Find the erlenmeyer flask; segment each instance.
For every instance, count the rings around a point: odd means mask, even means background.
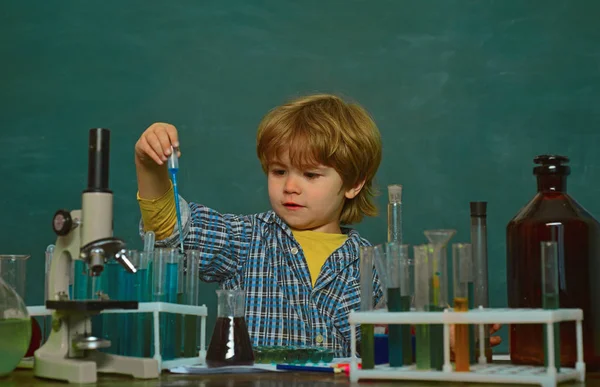
[[[217,290],[218,304],[218,313],[206,358],[206,363],[208,367],[216,367],[238,365],[254,365],[254,357],[252,348],[244,315],[245,303],[244,291],[240,290]]]
[[[6,284],[0,276],[0,377],[4,376],[13,371],[26,353],[29,346],[31,335],[31,321],[26,308],[21,298],[14,289]]]

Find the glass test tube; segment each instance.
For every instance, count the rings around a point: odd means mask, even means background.
[[[415,281],[414,285],[415,291],[415,311],[429,311],[430,297],[430,287],[431,283],[430,278],[429,249],[428,245],[419,245],[413,247],[414,251],[414,261]],[[430,339],[430,326],[427,324],[418,324],[416,327],[416,351],[415,349],[416,367],[419,370],[427,370],[431,369],[431,365],[430,352],[431,348]]]
[[[457,243],[452,245],[453,267],[454,297],[454,311],[461,312],[466,312],[469,308],[468,303],[469,291],[468,286],[472,281],[473,270],[472,267],[472,250],[470,244]],[[454,348],[455,358],[455,370],[459,372],[468,372],[470,369],[470,346],[469,325],[465,324],[455,324],[455,344]]]
[[[361,312],[373,311],[373,269],[374,247],[370,246],[360,246],[360,279],[361,301]],[[374,369],[374,324],[361,324],[361,343],[360,341],[362,369]]]
[[[148,313],[136,313],[132,315],[132,324],[133,328],[131,334],[132,339],[129,343],[129,352],[130,356],[139,357],[150,357],[150,349],[152,326],[152,315]],[[139,302],[150,302],[152,299],[152,288],[151,290],[152,279],[150,275],[150,267],[154,253],[143,251],[138,253],[138,262],[136,266],[137,271],[134,275],[134,291],[133,298]]]
[[[414,292],[412,280],[413,276],[413,262],[409,257],[409,245],[401,245],[400,250],[400,287],[401,311],[406,312],[410,312]],[[413,362],[413,351],[412,344],[411,325],[403,324],[401,327],[402,332],[403,362],[404,365],[411,365]]]
[[[402,202],[401,198],[402,194],[402,185],[395,184],[388,186],[388,200],[389,198],[388,207],[388,242],[397,242],[401,245],[403,241],[402,224]]]
[[[402,302],[400,285],[401,277],[401,248],[408,250],[408,246],[401,246],[396,242],[386,243],[386,252],[385,256],[387,285],[387,306],[389,312],[398,312],[402,311]],[[399,367],[403,365],[403,354],[402,327],[405,325],[395,324],[388,324],[388,353],[389,363],[391,367]]]
[[[153,257],[153,295],[154,301],[159,302],[177,303],[177,297],[179,290],[178,279],[180,272],[180,255],[175,248],[162,248],[155,249]],[[180,341],[176,341],[176,320],[175,315],[164,313],[160,316],[160,320],[161,353],[164,360],[171,360],[175,358],[176,354]]]
[[[540,242],[541,256],[542,290],[542,303],[544,309],[559,309],[559,303],[558,263],[559,247],[557,242],[553,241],[551,242]],[[558,373],[560,369],[560,323],[553,323],[554,359],[554,363]],[[545,362],[545,366],[548,367],[548,354],[547,325],[544,323],[544,334],[543,338],[544,342]]]
[[[477,307],[481,306],[485,308],[489,307],[488,281],[487,232],[487,202],[470,202],[471,231],[471,240],[473,256],[474,282],[474,306]],[[492,351],[489,338],[489,328],[486,324],[484,327],[484,340],[485,356],[490,364],[492,360]],[[479,336],[477,335],[476,346],[475,344],[476,352],[479,352]]]
[[[133,332],[135,328],[134,323],[135,314],[127,313],[120,313],[117,320],[120,328],[119,335],[119,355],[131,356],[131,340]],[[119,277],[117,293],[117,300],[124,301],[137,301],[136,296],[135,282],[138,273],[131,273],[119,264],[118,278]],[[139,251],[135,250],[127,250],[126,255],[132,264],[137,268],[139,267],[139,259],[140,261]]]
[[[186,259],[187,265],[185,277],[185,304],[195,306],[199,305],[199,295],[198,291],[199,279],[199,265],[201,253],[197,250],[186,250]],[[200,326],[200,317],[193,315],[185,315],[184,320],[184,332],[183,347],[184,357],[195,357],[199,355],[199,342],[200,336],[198,335]]]
[[[120,283],[121,278],[120,271],[124,269],[114,260],[110,260],[105,263],[103,273],[99,276],[89,276],[89,288],[88,299],[97,298],[97,293],[99,289],[111,299],[115,300],[119,300],[119,292],[122,287]],[[111,342],[111,346],[101,350],[104,352],[114,354],[121,354],[121,320],[119,314],[111,313],[98,315],[102,321],[102,337]],[[91,325],[94,326],[94,320]],[[98,285],[101,284],[106,286]]]
[[[432,252],[430,267],[430,273],[432,282],[430,298],[431,302],[430,307],[430,311],[435,312],[443,311],[448,305],[448,284],[447,261],[447,245],[449,241],[455,234],[457,230],[449,229],[437,229],[435,230],[426,230],[424,233],[430,243],[430,248]],[[431,367],[437,370],[442,370],[443,364],[443,347],[437,343],[443,343],[443,325],[439,324],[432,324],[430,328],[431,344]]]
[[[55,247],[56,246],[52,244],[48,245],[45,251],[45,296],[44,300],[50,300],[51,296],[49,290],[50,267]],[[43,343],[47,340],[50,334],[51,330],[51,326],[52,316],[44,316],[43,320],[44,322]],[[72,284],[70,284],[69,289],[69,298],[72,299]],[[71,276],[70,276],[72,281],[72,274]]]

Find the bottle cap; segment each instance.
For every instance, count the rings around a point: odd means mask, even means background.
[[[388,191],[389,203],[400,203],[402,202],[401,198],[402,192],[402,185],[396,184],[392,185],[388,185]]]
[[[565,156],[557,155],[539,155],[534,158],[534,164],[540,164],[533,169],[535,175],[550,175],[554,174],[569,175],[570,173],[570,167],[564,164],[569,163],[569,158]]]
[[[470,202],[470,212],[471,216],[484,217],[486,216],[487,212],[486,213],[487,207],[487,202]]]

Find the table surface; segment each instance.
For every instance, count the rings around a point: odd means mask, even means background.
[[[375,387],[398,386],[406,387],[421,386],[505,386],[501,384],[454,383],[440,382],[386,381],[376,380],[357,383],[350,383],[347,376],[342,374],[332,375],[334,374],[299,372],[282,372],[280,373],[267,373],[224,375],[187,375],[163,373],[159,379],[147,380],[136,380],[129,377],[117,375],[99,375],[98,382],[89,386],[134,387],[157,387],[162,386],[183,387],[190,386],[213,387],[223,386],[230,387],[257,387],[261,386],[270,387],[309,387],[313,386],[324,387],[359,386]],[[34,386],[53,387],[65,387],[70,385],[64,382],[40,379],[33,376],[33,370],[18,369],[6,377],[0,379],[0,387]],[[593,386],[600,387],[600,373],[588,373],[585,383],[563,383],[559,386]]]

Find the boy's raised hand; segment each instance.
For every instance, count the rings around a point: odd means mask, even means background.
[[[135,146],[135,156],[137,161],[143,164],[155,163],[159,165],[163,165],[171,153],[171,147],[179,148],[178,136],[177,129],[173,125],[166,123],[154,123],[144,131],[138,140]],[[178,158],[182,154],[178,150]]]

